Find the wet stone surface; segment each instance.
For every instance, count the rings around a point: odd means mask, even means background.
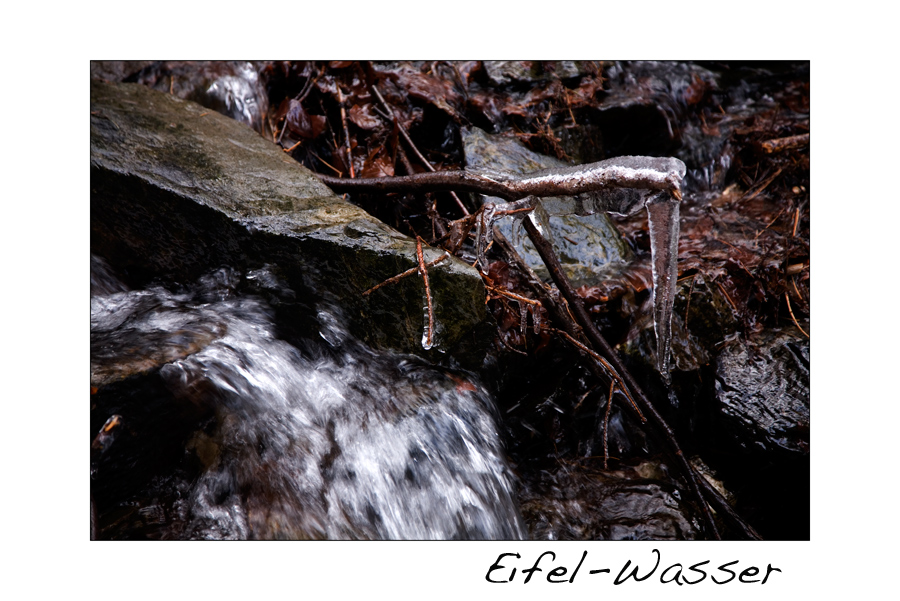
[[[605,472],[576,466],[566,466],[553,473],[543,472],[537,482],[531,482],[521,494],[523,516],[528,523],[531,537],[540,540],[691,540],[697,538],[701,530],[690,508],[684,501],[684,494],[667,475],[667,469],[657,462],[646,461],[639,464]]]
[[[631,257],[631,253],[607,215],[601,212],[586,216],[564,215],[549,215],[539,210],[545,235],[549,238],[568,277],[574,282],[596,281],[607,268],[626,263]],[[509,137],[488,134],[474,127],[462,131],[468,171],[499,171],[521,174],[552,168],[569,166],[560,160],[533,152]],[[549,279],[549,272],[522,227],[519,219],[512,216],[501,219],[497,225],[506,238],[511,241],[529,266],[542,278]],[[570,196],[550,201],[558,203],[571,201]],[[489,198],[493,202],[504,204],[500,199]]]
[[[121,272],[129,286],[140,287],[156,279],[186,283],[224,265],[246,270],[270,265],[295,293],[293,309],[284,302],[283,313],[299,321],[317,302],[326,301],[340,306],[353,334],[375,346],[428,355],[421,347],[424,289],[419,278],[410,278],[364,298],[361,292],[415,265],[415,243],[334,194],[307,171],[247,127],[193,103],[132,84],[109,84],[91,81],[91,249]],[[482,280],[472,268],[453,257],[430,270],[438,335],[432,353],[451,353],[461,362],[479,364],[483,348],[477,330],[485,316]],[[442,253],[426,248],[425,261],[435,260]]]
[[[716,361],[716,398],[723,428],[734,436],[741,446],[750,450],[784,452],[801,455],[809,454],[810,397],[809,380],[810,348],[808,339],[802,337],[795,330],[765,332],[748,340],[736,336],[724,346]]]

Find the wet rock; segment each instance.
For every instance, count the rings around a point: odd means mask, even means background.
[[[102,60],[98,61],[90,61],[90,73],[91,79],[96,79],[111,82],[120,82],[137,75],[141,71],[154,65],[154,61],[107,61]]]
[[[422,354],[424,288],[419,278],[409,278],[363,298],[362,291],[416,265],[414,242],[336,196],[306,169],[287,158],[277,147],[236,122],[192,103],[133,84],[109,84],[91,81],[91,251],[107,259],[131,287],[140,287],[155,279],[176,282],[194,281],[205,273],[225,265],[244,271],[267,266],[297,294],[293,304],[280,308],[289,320],[304,321],[322,301],[339,306],[352,334],[375,346]],[[448,352],[464,363],[479,364],[484,345],[478,333],[485,315],[483,283],[475,270],[453,257],[429,270],[437,325],[436,347],[430,353]],[[425,261],[438,258],[441,252],[426,248]]]
[[[574,282],[581,283],[594,280],[608,267],[626,263],[630,258],[630,251],[605,212],[582,217],[571,215],[543,215],[542,222],[548,225],[545,234],[552,242],[557,255],[568,277]],[[467,168],[474,171],[485,170],[496,170],[515,173],[526,173],[542,169],[566,166],[562,161],[530,151],[513,138],[491,135],[478,128],[466,128],[462,132]],[[506,237],[512,242],[528,265],[542,278],[549,279],[549,274],[542,260],[525,233],[519,221],[513,218],[503,218],[497,225]],[[493,197],[492,202],[503,202]]]
[[[124,82],[139,83],[165,93],[169,93],[183,99],[191,100],[248,125],[258,132],[263,132],[265,117],[268,110],[268,95],[259,74],[265,65],[242,61],[92,61],[90,77],[110,82]]]
[[[686,320],[686,327],[690,334],[708,354],[715,354],[726,337],[738,331],[741,327],[733,308],[715,283],[700,273],[689,279],[685,279],[678,285],[673,312]]]
[[[90,279],[91,297],[98,296],[102,296],[127,291],[128,289],[115,274],[107,262],[100,257],[92,254],[90,266]]]
[[[592,74],[598,71],[598,63],[591,61],[484,61],[483,65],[490,81],[496,85],[503,85],[515,82],[524,82],[528,83],[553,79],[569,79],[588,74]]]
[[[120,380],[152,373],[167,363],[184,358],[205,348],[208,344],[224,335],[226,328],[214,314],[201,308],[193,308],[173,298],[160,289],[146,291],[126,292],[91,299],[91,386],[99,388]]]
[[[686,278],[677,285],[672,320],[672,355],[674,372],[694,372],[709,364],[718,353],[724,340],[740,329],[740,324],[720,289],[698,273],[692,278]],[[627,355],[644,366],[652,366],[655,359],[656,343],[652,320],[649,315],[651,305],[648,301],[639,309],[643,317],[637,319],[620,348]]]
[[[683,499],[684,495],[667,475],[665,467],[655,462],[646,461],[637,465],[607,472],[592,471],[587,468],[570,466],[554,473],[542,472],[538,482],[531,483],[521,495],[521,508],[532,538],[546,540],[691,540],[697,538],[702,529]]]
[[[801,456],[809,453],[810,394],[809,383],[810,348],[808,340],[792,330],[767,331],[748,339],[738,336],[733,337],[723,348],[717,359],[715,390],[722,428],[728,432],[741,447],[754,451],[778,451]]]
[[[706,88],[715,86],[717,76],[708,70],[695,64],[666,61],[638,61],[634,62],[617,62],[603,72],[609,83],[608,93],[594,117],[602,132],[605,151],[611,156],[636,154],[669,155],[682,148],[682,127],[689,103],[696,102],[695,96],[702,96]],[[676,154],[676,156],[692,164],[690,158]]]

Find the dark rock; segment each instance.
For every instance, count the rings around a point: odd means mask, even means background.
[[[260,74],[267,63],[256,64],[246,61],[91,61],[91,77],[109,82],[139,83],[165,93],[169,93],[183,99],[191,100],[244,123],[262,134],[265,126],[265,117],[268,110],[268,96]]]
[[[717,360],[715,388],[722,428],[730,432],[741,446],[750,450],[786,452],[792,454],[805,455],[809,453],[809,430],[810,410],[809,367],[810,351],[809,340],[790,330],[767,331],[748,339],[736,336],[725,345]]]
[[[225,264],[241,271],[269,266],[296,294],[294,309],[282,308],[289,317],[302,321],[320,301],[341,307],[351,333],[373,346],[435,356],[435,351],[451,353],[464,364],[480,364],[484,344],[477,332],[485,316],[483,283],[475,270],[452,257],[430,270],[437,331],[436,348],[427,354],[422,348],[424,288],[419,278],[409,278],[363,298],[362,291],[416,265],[415,243],[334,194],[308,171],[287,157],[277,147],[240,124],[192,103],[133,84],[108,84],[91,81],[91,251],[107,259],[131,287],[144,287],[149,281],[190,282]],[[426,262],[441,256],[437,249],[425,249]]]
[[[182,359],[204,348],[212,341],[222,337],[227,329],[209,309],[191,307],[184,300],[167,294],[160,289],[146,291],[124,292],[106,296],[91,297],[91,386],[101,388],[117,381],[154,372],[167,363]]]
[[[554,79],[572,79],[583,75],[596,73],[599,69],[598,63],[591,61],[484,61],[483,65],[490,81],[496,85],[505,85],[513,82],[530,83]]]
[[[90,61],[90,74],[91,78],[110,82],[120,82],[125,80],[154,65],[154,61],[110,61],[100,60],[100,61]]]
[[[684,495],[669,477],[664,466],[649,460],[635,466],[600,473],[581,467],[569,466],[554,473],[542,472],[539,482],[531,483],[521,495],[521,508],[532,538],[546,540],[692,540],[700,534],[700,528],[688,505],[684,501]]]
[[[574,282],[580,283],[594,281],[610,266],[624,264],[631,258],[630,251],[605,212],[586,216],[564,215],[543,215],[542,220],[547,226],[546,234],[553,244],[556,253],[568,277]],[[474,171],[501,171],[521,174],[549,168],[569,166],[558,159],[533,152],[514,139],[488,134],[477,128],[466,128],[463,132],[467,169]],[[528,265],[542,278],[549,279],[549,274],[541,258],[525,234],[518,220],[505,218],[498,222],[499,229],[512,242]],[[565,203],[568,197],[550,200]],[[502,202],[495,198],[492,202]]]

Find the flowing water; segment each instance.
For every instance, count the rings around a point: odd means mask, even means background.
[[[318,338],[281,340],[270,305],[261,298],[237,291],[248,279],[226,268],[203,280],[195,289],[176,294],[160,287],[130,292],[101,272],[102,262],[93,261],[92,332],[92,382],[125,384],[158,378],[172,398],[167,407],[207,407],[213,417],[186,430],[183,462],[198,466],[193,477],[181,482],[174,501],[160,502],[147,492],[113,495],[96,489],[101,535],[132,536],[110,517],[137,505],[139,514],[163,515],[153,536],[208,539],[280,538],[379,539],[519,539],[527,535],[513,493],[514,485],[497,429],[493,399],[472,375],[438,369],[412,357],[374,352],[351,338],[342,326],[338,310],[322,307],[317,310]],[[134,423],[141,408],[124,397],[115,404],[124,424]],[[107,464],[115,464],[116,440],[104,452]],[[98,478],[115,469],[99,461],[94,467]],[[156,419],[184,420],[173,412]],[[156,475],[156,487],[170,475]],[[92,415],[92,422],[109,418],[105,415]]]

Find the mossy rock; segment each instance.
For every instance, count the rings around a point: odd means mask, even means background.
[[[479,274],[471,267],[452,257],[429,270],[438,334],[433,350],[422,349],[424,290],[421,278],[411,277],[363,297],[364,290],[416,265],[416,243],[333,193],[312,174],[250,128],[199,105],[134,84],[113,84],[91,81],[91,249],[125,275],[130,286],[141,286],[153,281],[188,283],[224,264],[240,270],[273,267],[296,294],[298,312],[307,312],[321,303],[338,308],[351,333],[372,346],[408,352],[434,359],[444,353],[452,355],[463,365],[478,366],[484,351],[484,288]],[[426,248],[425,261],[439,257],[441,250]]]

